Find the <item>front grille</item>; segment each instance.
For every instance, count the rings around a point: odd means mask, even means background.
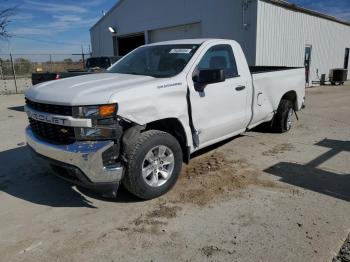
[[[55,125],[43,122],[38,121],[31,118],[29,118],[29,122],[33,132],[38,136],[43,139],[48,141],[49,142],[57,144],[63,144],[65,145],[74,143],[76,141],[75,138],[74,128],[72,127],[68,127],[57,125]]]
[[[34,102],[26,98],[26,105],[33,109],[37,111],[54,114],[59,115],[68,116],[72,116],[73,114],[73,110],[72,106],[68,106],[56,105],[40,103]]]

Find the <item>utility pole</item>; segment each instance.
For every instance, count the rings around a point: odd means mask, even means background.
[[[85,56],[84,52],[83,45],[81,45],[81,49],[82,53],[81,52],[82,56],[83,64],[83,68],[85,68]]]
[[[14,65],[12,53],[10,53],[10,57],[12,68],[13,75],[14,81],[16,91],[16,95],[18,92],[17,81],[16,76],[15,67]]]
[[[50,61],[50,72],[54,71],[53,70],[52,60],[52,56],[50,53],[49,57]]]
[[[1,58],[0,61],[0,79],[3,80],[4,80],[3,67],[3,63]]]

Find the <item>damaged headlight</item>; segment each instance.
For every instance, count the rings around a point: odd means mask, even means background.
[[[110,140],[118,139],[120,136],[120,131],[121,133],[119,126],[115,126],[115,128],[105,128],[101,127],[87,128],[75,128],[75,133],[78,140]]]
[[[80,118],[101,119],[109,118],[113,118],[116,116],[117,112],[117,104],[107,104],[107,105],[87,106],[76,107],[75,110],[75,115]]]
[[[109,105],[90,106],[86,106],[76,107],[74,115],[79,118],[87,118],[92,120],[92,128],[75,128],[75,135],[78,140],[99,140],[118,139],[122,131],[122,127],[118,124],[117,113],[117,104],[107,104]]]

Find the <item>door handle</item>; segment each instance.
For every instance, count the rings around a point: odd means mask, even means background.
[[[247,87],[243,86],[239,86],[235,88],[237,91],[241,91],[245,89]]]

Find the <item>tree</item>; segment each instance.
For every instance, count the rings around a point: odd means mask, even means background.
[[[31,73],[32,71],[32,65],[30,60],[23,58],[16,58],[15,61],[15,68],[16,74],[21,75],[27,75]]]
[[[73,61],[71,58],[67,58],[66,60],[65,58],[63,62],[66,64],[70,65],[74,62]]]
[[[4,9],[0,9],[0,38],[5,39],[9,38],[11,36],[7,29],[8,26],[11,21],[10,19],[15,13],[15,8],[8,8]]]

